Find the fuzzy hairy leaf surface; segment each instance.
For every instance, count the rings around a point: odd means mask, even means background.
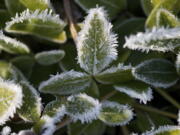
[[[8,119],[9,121],[9,118],[14,116],[14,114],[16,111],[16,109],[21,107],[23,101],[22,100],[23,96],[22,89],[19,85],[9,81],[5,81],[0,78],[0,94],[1,92],[0,97],[0,125],[4,124]]]
[[[140,50],[144,52],[149,52],[150,50],[163,52],[172,51],[173,51],[180,46],[179,44],[180,42],[180,28],[176,27],[178,28],[153,28],[153,29],[149,31],[149,30],[143,33],[141,32],[137,33],[139,34],[128,36],[130,37],[126,38],[126,42],[123,46],[133,50]]]
[[[180,75],[180,52],[177,56],[176,63],[176,69],[178,74]]]
[[[84,73],[78,72],[71,70],[73,71],[66,72],[53,76],[48,80],[41,83],[39,87],[39,90],[44,93],[49,93],[53,94],[66,95],[73,94],[86,90],[90,85],[91,79],[88,75]]]
[[[172,126],[166,125],[168,126],[162,126],[157,129],[158,130],[154,130],[141,134],[144,135],[179,135],[180,133],[180,127],[178,126]]]
[[[25,54],[30,52],[29,48],[23,43],[19,41],[17,41],[17,40],[4,35],[1,30],[0,33],[0,49],[5,51],[9,53],[16,54]]]
[[[178,78],[178,76],[176,72],[176,70],[173,64],[167,60],[163,59],[153,59],[140,63],[142,64],[137,65],[133,70],[133,74],[135,78],[151,85],[155,87],[160,87],[165,88],[169,87],[173,85],[177,82]]]
[[[23,81],[19,83],[22,87],[24,97],[23,95],[23,103],[20,109],[18,109],[18,113],[22,119],[26,121],[35,122],[39,120],[40,118],[42,108],[41,99],[39,94],[35,88],[32,87],[34,86],[29,85],[28,82]]]
[[[115,85],[114,88],[119,91],[125,93],[130,96],[134,98],[136,98],[140,100],[140,102],[144,103],[145,104],[148,102],[146,101],[151,101],[152,97],[153,98],[152,94],[152,90],[147,84],[137,81],[130,81],[132,82],[123,83]]]
[[[116,67],[112,67],[96,75],[95,74],[95,79],[100,82],[102,83],[109,84],[119,83],[126,82],[133,80],[134,76],[133,78],[131,71],[132,67],[130,66],[125,66],[121,64],[120,64]]]
[[[41,11],[39,10],[31,11],[28,9],[19,14],[18,14],[10,21],[6,23],[6,25],[5,30],[10,33],[23,34],[27,34],[36,36],[44,39],[58,43],[64,43],[66,40],[66,34],[63,30],[66,24],[65,23],[65,22],[60,19],[59,16],[53,13],[52,14],[52,10],[45,10]]]
[[[88,15],[85,20],[83,29],[80,32],[77,41],[78,61],[79,62],[81,67],[86,71],[91,74],[96,74],[103,70],[106,67],[114,60],[116,59],[117,55],[116,47],[117,45],[117,40],[116,35],[114,35],[111,31],[112,25],[108,22],[105,11],[101,8],[95,8],[90,10]]]
[[[126,0],[110,0],[112,1],[106,0],[93,0],[89,1],[83,0],[75,0],[75,1],[83,10],[87,11],[92,8],[94,8],[98,5],[99,6],[105,7],[107,9],[108,13],[111,16],[109,17],[114,17],[121,11],[126,8],[127,4]]]
[[[132,120],[133,116],[133,113],[130,107],[128,106],[119,104],[115,102],[106,101],[102,103],[102,107],[99,115],[98,118],[105,123],[111,126],[125,125],[128,124],[129,121]]]
[[[86,121],[86,123],[90,122],[95,119],[97,119],[97,117],[99,114],[101,107],[101,106],[98,100],[95,99],[85,94],[76,94],[78,95],[73,95],[68,97],[67,100],[66,107],[66,111],[67,113],[72,119],[74,121],[80,120],[82,122],[80,123],[85,123]]]
[[[62,50],[54,50],[50,51],[46,51],[38,53],[35,55],[35,58],[38,63],[42,65],[51,65],[57,63],[65,56],[65,52]]]

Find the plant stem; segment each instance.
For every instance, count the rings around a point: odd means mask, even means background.
[[[167,93],[163,90],[159,88],[155,88],[156,91],[163,97],[173,105],[177,108],[180,109],[180,104]]]
[[[67,18],[68,19],[69,27],[71,34],[72,37],[75,43],[76,43],[77,35],[77,29],[76,31],[74,20],[72,16],[71,8],[70,4],[70,0],[63,0],[64,7]]]
[[[166,116],[173,119],[177,119],[178,118],[177,115],[173,114],[169,112],[162,111],[158,109],[148,106],[136,104],[134,104],[134,106],[135,108],[143,110],[149,112],[156,113],[161,115]]]

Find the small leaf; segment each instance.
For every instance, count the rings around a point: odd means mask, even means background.
[[[121,64],[119,64],[118,67],[112,67],[96,75],[95,74],[95,79],[100,82],[106,84],[111,84],[125,82],[133,80],[134,76],[133,78],[131,71],[132,67],[130,66],[125,66]]]
[[[85,94],[77,94],[79,95],[74,95],[70,96],[67,98],[66,109],[67,114],[71,117],[73,121],[81,120],[80,121],[82,122],[80,123],[90,122],[95,119],[97,119],[97,117],[99,113],[101,106],[99,103],[99,101]]]
[[[115,102],[106,101],[102,103],[102,108],[99,116],[98,116],[100,120],[107,124],[111,126],[126,125],[131,119],[132,121],[133,116],[133,112],[132,111],[128,106],[119,104]]]
[[[149,131],[145,133],[141,134],[144,135],[179,135],[180,133],[180,127],[178,126],[172,126],[166,125],[168,126],[162,126],[160,127],[156,130]]]
[[[135,35],[132,35],[128,38],[126,38],[126,42],[123,46],[133,50],[140,50],[144,52],[144,51],[149,52],[150,50],[164,52],[170,51],[174,51],[175,49],[176,48],[180,46],[179,41],[180,43],[180,37],[179,39],[180,32],[180,28],[154,28],[150,31],[146,31],[145,33],[141,33],[141,32]]]
[[[88,75],[84,73],[78,72],[71,70],[73,71],[66,72],[53,76],[48,80],[41,83],[39,87],[39,90],[44,93],[49,93],[53,94],[66,95],[77,93],[86,90],[90,85],[91,79]]]
[[[22,119],[26,121],[35,122],[39,120],[40,118],[42,108],[41,99],[39,93],[30,85],[26,82],[25,81],[21,81],[23,82],[20,82],[20,84],[22,87],[24,97],[23,98],[23,103],[21,108],[19,110],[18,108],[18,113]]]
[[[180,75],[180,52],[177,56],[176,63],[176,69],[178,74]]]
[[[35,58],[38,63],[42,65],[46,65],[44,66],[54,64],[58,62],[65,56],[65,52],[61,50],[53,50],[51,51],[46,51],[38,53],[35,55]]]
[[[147,102],[147,101],[151,101],[153,97],[152,94],[152,90],[147,84],[137,81],[130,81],[132,82],[123,83],[115,85],[114,88],[119,91],[125,93],[130,96],[134,98],[136,98],[140,100],[141,103],[142,101],[145,105]]]
[[[52,10],[48,11],[50,10],[39,11],[41,10],[29,11],[27,8],[27,10],[23,12],[19,15],[17,14],[11,21],[6,23],[6,27],[5,29],[7,32],[19,34],[27,34],[32,35],[58,43],[64,43],[66,40],[66,36],[65,31],[63,31],[64,28],[66,24],[60,19],[58,15],[52,13]]]
[[[0,78],[0,94],[1,92],[0,97],[0,125],[4,124],[7,120],[9,120],[10,116],[11,118],[13,117],[15,112],[16,112],[16,109],[21,107],[23,101],[22,100],[23,96],[21,87],[18,85],[12,82],[6,81],[5,81]]]
[[[141,4],[145,14],[148,16],[153,8],[152,0],[141,0]]]
[[[178,76],[176,72],[176,70],[173,64],[167,60],[163,59],[150,59],[152,60],[148,60],[144,62],[143,62],[137,66],[133,69],[133,74],[135,78],[151,85],[155,87],[160,87],[165,88],[169,87],[173,85],[177,82],[178,78]]]
[[[105,7],[106,10],[107,8],[108,14],[109,14],[111,18],[115,17],[119,12],[126,8],[127,4],[126,0],[110,0],[112,1],[106,0],[93,0],[89,1],[83,0],[75,0],[75,1],[83,10],[87,11],[92,8],[94,8],[98,5],[99,6]]]
[[[16,54],[22,54],[29,53],[30,51],[28,47],[23,43],[19,41],[18,41],[15,39],[5,36],[2,32],[1,30],[0,32],[0,49],[1,49],[9,53]]]
[[[117,55],[116,47],[117,45],[117,40],[116,35],[111,32],[112,25],[109,23],[106,17],[105,11],[101,8],[95,8],[90,10],[88,15],[85,20],[83,29],[80,31],[79,36],[77,40],[78,60],[78,63],[79,61],[81,67],[86,71],[91,74],[96,74],[103,70],[106,67],[114,60],[116,59]]]

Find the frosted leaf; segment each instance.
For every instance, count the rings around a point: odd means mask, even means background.
[[[74,95],[70,96],[67,98],[66,111],[67,113],[72,119],[74,121],[80,120],[82,122],[80,123],[85,123],[86,121],[86,123],[90,122],[95,119],[97,119],[97,117],[99,114],[101,107],[101,106],[98,100],[95,99],[85,94],[77,94],[79,95]]]
[[[180,52],[177,56],[176,63],[176,69],[178,74],[180,75]]]
[[[62,73],[51,77],[50,79],[41,83],[39,87],[39,90],[44,93],[56,94],[63,95],[67,95],[77,93],[86,90],[90,85],[91,80],[90,76],[84,73],[78,72],[71,70],[72,71]]]
[[[120,64],[116,67],[112,67],[102,72],[97,74],[94,76],[96,80],[102,83],[106,84],[110,84],[117,83],[126,82],[131,80],[135,77],[133,77],[131,71],[132,67],[130,66],[125,66],[122,64]]]
[[[3,127],[1,132],[0,133],[2,135],[10,135],[11,131],[11,128],[7,126],[5,127]]]
[[[106,101],[102,103],[102,108],[98,117],[99,119],[108,125],[113,126],[124,125],[128,124],[131,119],[132,121],[133,116],[133,113],[130,107],[126,105],[122,105],[115,102],[107,101]]]
[[[116,35],[112,33],[112,25],[108,22],[105,11],[101,8],[95,8],[90,10],[88,15],[85,19],[84,26],[82,30],[81,30],[77,39],[78,63],[79,62],[81,67],[86,71],[91,74],[96,74],[103,70],[106,67],[114,60],[115,60],[117,56],[117,52],[116,48],[117,44],[117,39]]]
[[[28,47],[23,43],[17,40],[4,35],[2,31],[0,31],[0,50],[3,50],[9,53],[16,54],[22,54],[29,53],[30,51]]]
[[[135,78],[139,80],[149,84],[155,87],[160,87],[165,88],[169,87],[173,85],[177,82],[178,78],[178,76],[176,72],[176,70],[173,64],[167,60],[163,59],[151,59],[143,62],[136,66],[133,70],[133,74]]]
[[[64,43],[66,40],[66,34],[63,30],[66,25],[64,21],[59,18],[59,15],[53,13],[52,10],[45,10],[41,11],[39,10],[35,10],[34,12],[27,9],[20,14],[16,14],[16,16],[10,21],[6,23],[6,25],[5,29],[7,32],[19,34],[27,34],[34,35],[38,37],[52,41],[59,43]]]
[[[23,130],[19,132],[18,135],[37,135],[35,133],[30,130]]]
[[[148,102],[146,101],[151,101],[153,97],[152,94],[152,90],[149,86],[149,85],[146,84],[138,81],[130,81],[132,82],[123,83],[115,85],[114,88],[119,91],[125,93],[131,97],[139,99],[140,101],[141,102],[145,104]]]
[[[54,50],[50,51],[46,51],[38,53],[35,55],[35,58],[38,63],[42,65],[49,65],[57,63],[65,56],[65,52],[62,50]]]
[[[174,51],[174,49],[180,46],[180,28],[153,28],[152,30],[148,30],[144,33],[140,32],[135,35],[131,35],[131,36],[127,38],[126,36],[126,41],[124,45],[124,48],[128,48],[134,50],[140,50],[144,52],[149,52],[150,50],[164,52],[170,51]]]
[[[179,135],[180,133],[180,126],[172,126],[168,125],[166,126],[162,126],[160,127],[156,130],[153,129],[153,130],[147,132],[142,134],[143,135]]]
[[[20,83],[20,84],[22,87],[24,97],[23,98],[23,103],[20,109],[17,110],[19,111],[17,111],[21,118],[26,121],[35,122],[39,120],[41,115],[42,108],[41,99],[39,94],[36,89],[34,89],[30,84],[29,86],[28,82],[23,81],[21,82]]]
[[[10,116],[12,118],[16,112],[16,109],[21,107],[23,101],[22,100],[23,96],[22,92],[22,88],[19,85],[9,81],[5,81],[0,78],[0,94],[1,92],[0,97],[0,125],[4,124],[7,120],[9,120]]]

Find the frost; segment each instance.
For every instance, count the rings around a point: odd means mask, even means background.
[[[2,135],[10,135],[11,131],[11,128],[7,126],[5,127],[3,127],[2,131],[0,133]]]
[[[178,125],[180,125],[180,111],[179,109],[178,118]]]
[[[8,102],[8,99],[6,99],[7,101],[8,109],[7,107],[5,111],[2,115],[1,113],[0,120],[0,125],[4,124],[8,119],[9,121],[9,118],[14,116],[14,114],[16,111],[16,109],[21,107],[23,101],[22,100],[23,98],[22,89],[19,85],[9,81],[5,81],[0,78],[0,89],[7,89],[8,92],[8,90],[12,92],[13,92],[14,96],[13,94],[13,97],[8,97],[10,98]],[[1,97],[0,102],[4,103],[1,101],[5,100],[5,96],[4,98],[2,98]]]
[[[152,30],[148,30],[144,33],[140,32],[135,35],[131,35],[131,36],[127,38],[126,36],[126,41],[124,45],[124,47],[126,47],[133,50],[140,50],[144,52],[149,52],[150,50],[157,51],[165,52],[169,51],[173,51],[175,48],[180,46],[179,42],[180,38],[180,28],[153,28]]]
[[[95,119],[97,119],[98,114],[99,115],[101,107],[101,105],[98,100],[95,99],[85,94],[80,93],[80,94],[69,96],[67,99],[68,102],[73,103],[73,105],[67,105],[66,107],[66,111],[69,116],[70,114],[70,116],[74,122],[78,120],[79,120],[83,123],[87,122],[88,123]],[[72,111],[73,108],[73,113]]]
[[[180,52],[177,56],[176,63],[176,69],[179,75],[180,73]]]
[[[116,51],[117,43],[117,39],[116,35],[112,33],[112,25],[108,22],[106,14],[103,8],[95,8],[90,10],[88,15],[85,19],[84,25],[82,30],[81,30],[77,39],[78,60],[80,64],[80,66],[88,72],[94,74],[95,74],[101,71],[106,67],[114,60],[117,58],[117,49]]]

